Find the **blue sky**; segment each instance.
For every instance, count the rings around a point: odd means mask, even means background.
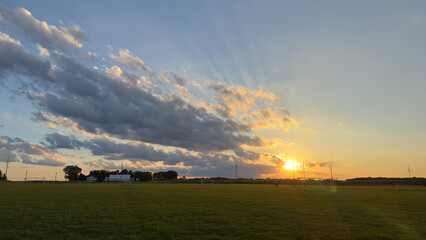
[[[223,89],[241,91],[248,89],[254,93],[261,85],[266,93],[274,94],[280,99],[266,106],[261,100],[247,112],[234,115],[231,119],[240,122],[242,117],[262,109],[285,107],[289,112],[278,117],[288,116],[291,120],[284,128],[270,127],[252,128],[240,136],[255,135],[265,140],[276,141],[274,147],[247,146],[241,140],[236,148],[206,149],[160,139],[115,132],[109,128],[97,136],[84,137],[78,130],[61,125],[54,129],[33,120],[33,113],[42,110],[57,117],[63,117],[64,112],[53,112],[35,100],[13,92],[19,88],[13,76],[19,76],[26,83],[34,82],[30,74],[13,73],[4,77],[6,84],[1,90],[1,124],[10,128],[0,128],[1,136],[16,137],[34,144],[43,141],[51,156],[55,155],[64,164],[80,164],[86,171],[99,167],[115,167],[123,160],[129,168],[152,170],[163,168],[178,168],[182,175],[233,176],[230,168],[237,157],[241,161],[242,177],[290,177],[273,154],[285,154],[287,158],[311,163],[310,175],[325,178],[327,170],[323,163],[334,166],[337,176],[343,178],[361,176],[405,176],[407,165],[411,166],[414,175],[422,176],[426,175],[426,129],[424,125],[426,118],[424,90],[426,86],[424,79],[426,11],[425,3],[421,1],[400,2],[396,1],[352,2],[326,1],[322,2],[248,1],[130,1],[123,3],[112,1],[100,2],[6,1],[2,5],[12,13],[17,8],[25,8],[37,19],[53,26],[71,28],[75,24],[89,37],[90,41],[80,40],[83,49],[97,54],[97,60],[89,61],[80,57],[72,50],[63,54],[79,61],[89,70],[96,65],[103,74],[113,66],[119,66],[123,73],[136,71],[109,57],[111,53],[118,57],[120,49],[127,49],[157,75],[179,76],[186,81],[185,89],[196,93],[196,97],[189,100],[191,106],[205,102],[245,108],[233,99],[228,99],[213,87],[220,83]],[[206,160],[171,161],[169,165],[141,153],[131,158],[111,157],[111,153],[94,154],[94,139],[107,136],[110,141],[123,144],[120,151],[130,151],[128,144],[153,144],[154,149],[166,149],[175,153],[180,151],[205,157],[209,154],[216,155]],[[22,177],[26,168],[31,167],[34,174],[53,176],[52,172],[60,172],[63,166],[54,167],[42,164],[43,156],[28,155],[34,159],[24,164],[19,155],[26,153],[15,142],[8,145],[19,161],[14,164],[10,177],[17,179]],[[37,37],[9,22],[0,21],[0,31],[17,40],[33,55],[53,63],[49,57],[39,55]],[[69,149],[59,148],[46,143],[46,134],[57,133],[83,141],[84,147]],[[164,84],[159,87],[165,95],[175,92],[179,86]],[[61,97],[61,87],[56,85],[54,95]],[[89,121],[73,114],[74,122]],[[224,119],[218,112],[210,112],[215,116]],[[51,93],[47,87],[40,92]],[[207,130],[203,138],[210,138]],[[94,166],[88,162],[103,163]],[[147,72],[137,73],[149,77]],[[224,134],[241,134],[234,131]]]

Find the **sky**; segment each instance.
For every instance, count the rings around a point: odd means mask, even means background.
[[[176,170],[180,176],[212,176],[235,177],[235,164],[238,164],[238,176],[249,178],[291,178],[293,171],[282,167],[291,162],[305,163],[306,176],[312,178],[328,178],[332,166],[334,178],[341,179],[360,177],[407,177],[409,167],[413,176],[422,177],[426,176],[426,80],[426,3],[422,1],[352,1],[165,1],[72,1],[6,1],[0,5],[0,167],[3,173],[9,157],[8,177],[12,180],[22,180],[26,173],[28,178],[63,179],[63,168],[67,165],[79,165],[87,175],[90,170],[125,168],[140,171]],[[295,177],[303,177],[303,170],[298,166]]]

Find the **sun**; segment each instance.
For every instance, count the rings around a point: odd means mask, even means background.
[[[283,165],[283,168],[289,170],[294,170],[299,169],[301,164],[293,160],[285,160],[285,165]]]
[[[280,159],[284,161],[286,163],[283,166],[284,169],[289,170],[295,170],[300,169],[301,165],[300,163],[294,160],[290,159],[283,154],[277,154],[276,156]]]

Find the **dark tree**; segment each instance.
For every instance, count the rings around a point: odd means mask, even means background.
[[[153,179],[157,181],[161,180],[165,180],[165,172],[157,172],[153,174]]]
[[[120,174],[126,175],[130,173],[129,172],[127,169],[122,169],[124,170],[121,170]]]
[[[170,170],[166,172],[165,175],[165,179],[169,180],[173,180],[177,179],[178,175],[178,173],[177,172],[173,170]]]
[[[140,181],[151,181],[152,179],[152,173],[150,172],[145,172],[135,171],[134,173],[133,171],[132,177],[140,179],[138,180]]]
[[[65,174],[65,179],[68,179],[70,181],[74,181],[78,180],[79,174],[81,173],[82,169],[77,166],[73,166],[69,165],[71,166],[66,166],[63,170]]]
[[[100,170],[94,170],[90,171],[89,175],[87,176],[93,176],[97,178],[97,181],[102,182],[104,181],[107,176],[108,178],[110,174],[115,174],[118,172],[114,171],[102,170],[104,169]]]
[[[153,174],[154,181],[155,180],[172,180],[177,179],[178,175],[178,173],[176,171],[170,170],[166,172],[157,172]]]
[[[86,181],[87,180],[87,176],[85,176],[85,175],[81,173],[80,175],[79,173],[78,180],[81,181]]]

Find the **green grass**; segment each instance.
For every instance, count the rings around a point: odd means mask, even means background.
[[[307,191],[290,186],[254,185],[238,185],[153,184],[74,184],[0,183],[0,239],[405,239],[426,239],[426,188],[410,186],[399,187],[391,186],[336,187],[308,186]]]

